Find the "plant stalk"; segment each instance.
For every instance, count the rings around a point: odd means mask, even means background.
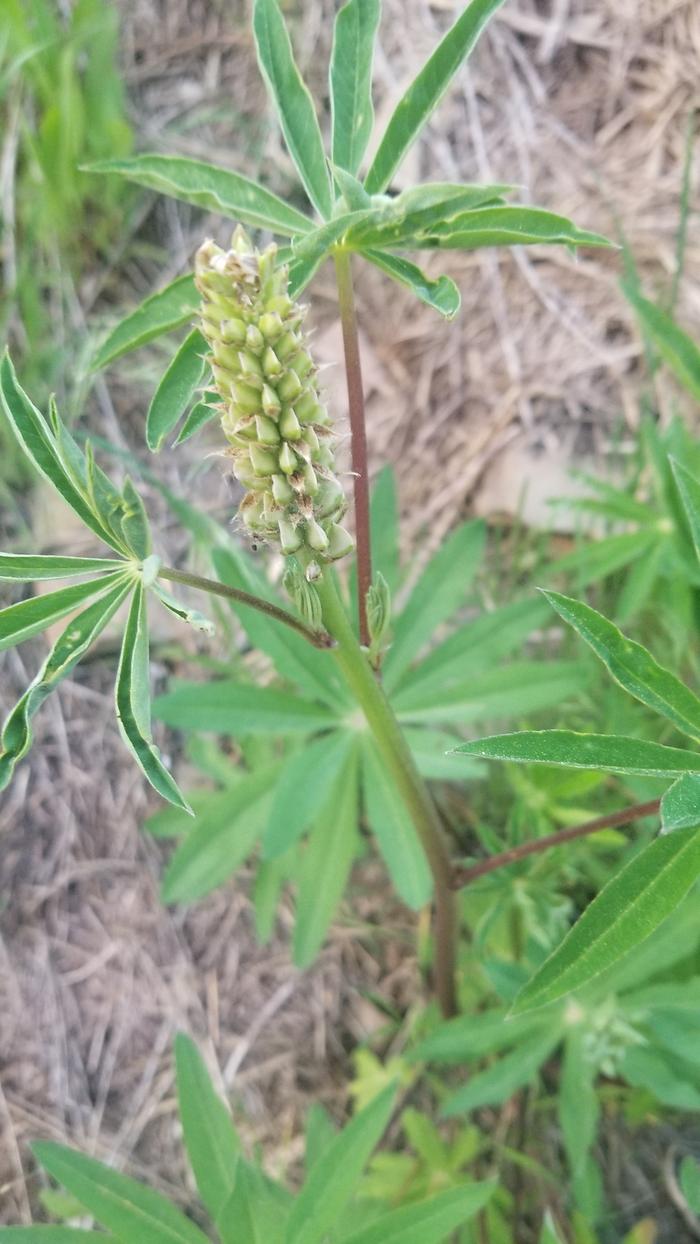
[[[366,599],[372,576],[367,443],[366,436],[364,396],[351,268],[349,252],[337,251],[334,256],[343,341],[351,434],[351,452],[355,521],[359,630],[361,643],[367,647],[370,641],[366,608]]]
[[[455,889],[463,888],[480,877],[528,857],[565,843],[600,831],[607,828],[626,825],[633,821],[658,812],[661,801],[657,799],[645,803],[629,806],[614,813],[606,814],[594,819],[516,846],[473,865],[452,868],[452,884]]]
[[[332,575],[327,571],[315,584],[321,601],[324,624],[337,643],[333,655],[347,683],[364,714],[375,741],[381,759],[394,781],[421,841],[434,880],[435,900],[434,936],[434,969],[435,989],[443,1015],[448,1019],[457,1013],[455,985],[457,923],[452,880],[452,868],[438,815],[429,793],[417,770],[409,749],[387,698],[358,642],[335,587]]]
[[[325,631],[314,631],[286,610],[266,600],[240,589],[233,588],[219,582],[191,573],[165,566],[159,568],[158,577],[167,580],[189,586],[199,590],[243,603],[290,627],[300,634],[316,648],[324,649],[333,648],[334,639]]]

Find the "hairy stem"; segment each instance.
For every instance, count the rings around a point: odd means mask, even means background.
[[[247,592],[198,575],[165,566],[159,569],[158,574],[159,578],[186,585],[205,592],[243,603],[292,628],[314,646],[321,649],[333,648],[334,640],[326,631],[315,632],[289,612],[264,599]]]
[[[351,458],[352,462],[357,560],[358,611],[361,643],[367,647],[370,640],[367,621],[366,598],[372,576],[369,507],[369,489],[364,397],[350,258],[348,252],[338,251],[335,255],[335,262],[339,307],[343,338],[351,436]]]
[[[445,1018],[456,1014],[455,967],[457,924],[451,865],[437,812],[427,789],[417,770],[411,754],[389,702],[357,640],[336,590],[331,573],[326,572],[316,585],[322,605],[324,624],[337,642],[333,654],[370,727],[381,760],[392,777],[419,836],[433,876],[435,893],[434,948],[434,972],[436,993]]]
[[[452,874],[452,883],[455,889],[465,887],[478,878],[530,856],[565,843],[600,831],[604,829],[628,824],[634,821],[658,812],[661,803],[658,799],[624,808],[615,813],[611,813],[519,845],[472,865],[454,868]]]

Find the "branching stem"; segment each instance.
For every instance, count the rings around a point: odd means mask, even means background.
[[[288,626],[300,634],[316,648],[325,649],[333,647],[334,641],[326,631],[317,632],[306,626],[303,622],[287,611],[264,599],[240,589],[233,588],[214,580],[163,565],[158,572],[158,577],[245,604]]]
[[[471,865],[454,868],[452,874],[452,884],[455,889],[463,888],[479,878],[492,872],[528,857],[565,843],[600,831],[604,829],[628,824],[638,819],[658,812],[660,805],[659,799],[627,807],[616,812],[603,815],[587,822],[563,829],[552,834],[524,843]]]
[[[361,643],[368,647],[370,640],[367,621],[366,596],[372,580],[368,466],[364,397],[350,258],[349,252],[339,251],[334,255],[343,340],[351,436],[351,459],[352,463],[357,559],[357,574],[359,629]]]

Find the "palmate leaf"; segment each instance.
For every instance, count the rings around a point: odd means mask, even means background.
[[[200,305],[201,297],[195,285],[193,276],[189,273],[176,279],[163,289],[147,298],[142,304],[115,325],[96,349],[91,362],[92,370],[100,370],[124,355],[181,326],[191,322]]]
[[[681,731],[696,740],[700,740],[700,700],[673,674],[658,664],[645,648],[624,636],[614,624],[588,605],[552,591],[542,591],[545,597],[563,620],[569,624],[584,639],[606,667],[616,682],[631,695],[669,720]]]
[[[331,150],[333,162],[351,174],[357,174],[372,130],[374,116],[371,87],[374,44],[380,16],[380,0],[350,0],[338,12],[335,22],[330,67],[330,87],[332,130]]]
[[[451,1237],[453,1232],[480,1212],[486,1205],[496,1189],[496,1182],[487,1182],[467,1184],[441,1192],[425,1200],[419,1201],[382,1215],[375,1222],[344,1238],[343,1244],[439,1244]]]
[[[700,831],[689,828],[658,838],[636,855],[605,887],[589,906],[571,931],[517,997],[513,1011],[518,1013],[542,1006],[584,986],[646,939],[679,904],[700,874]]]
[[[149,782],[162,797],[186,811],[191,811],[174,780],[162,763],[158,750],[152,740],[150,714],[150,677],[148,631],[145,592],[142,584],[135,588],[124,633],[115,687],[115,697],[117,718],[123,739]]]
[[[453,319],[458,313],[461,303],[461,295],[455,283],[451,278],[444,276],[434,279],[427,277],[416,265],[401,257],[370,249],[363,251],[364,257],[396,281],[412,291],[422,302],[436,310],[447,319]]]
[[[475,44],[482,30],[504,0],[474,0],[449,30],[404,95],[394,111],[366,177],[365,184],[367,191],[372,194],[383,191],[389,183],[396,169],[445,93],[454,75]]]
[[[332,199],[330,179],[318,121],[313,101],[296,65],[288,33],[277,0],[256,0],[253,18],[253,26],[260,69],[277,108],[281,126],[289,152],[310,199],[322,217],[327,218],[331,215]]]
[[[293,942],[294,963],[302,969],[311,963],[320,949],[338,904],[344,892],[359,843],[358,830],[358,750],[353,747],[336,779],[327,802],[321,811],[306,843],[299,873],[296,919]]]
[[[314,1166],[296,1199],[289,1220],[284,1244],[321,1244],[330,1229],[338,1223],[356,1188],[357,1183],[375,1147],[381,1138],[392,1114],[396,1091],[394,1085],[390,1085],[372,1100],[339,1134],[328,1147],[325,1154]]]
[[[208,369],[206,358],[208,351],[207,343],[199,331],[195,329],[183,341],[161,379],[149,406],[146,419],[146,441],[150,451],[157,452],[162,448],[166,438],[186,412],[196,392],[202,384]]]
[[[560,766],[612,772],[675,778],[685,773],[700,773],[700,755],[641,739],[580,733],[566,730],[543,730],[497,735],[462,744],[455,748],[455,753],[495,760]]]
[[[188,158],[154,154],[145,154],[127,159],[103,161],[91,166],[89,171],[119,175],[136,183],[252,227],[266,229],[289,238],[313,229],[313,222],[274,194],[247,178],[230,170]]]
[[[193,1042],[183,1034],[178,1034],[175,1045],[178,1099],[185,1145],[202,1201],[215,1222],[218,1218],[233,1191],[240,1149],[240,1142],[231,1120],[228,1110],[214,1089],[203,1059]]]
[[[58,1144],[43,1142],[33,1145],[33,1152],[46,1171],[78,1199],[88,1212],[121,1240],[138,1240],[140,1244],[209,1244],[206,1236],[168,1200],[154,1191],[88,1157]]]
[[[77,617],[72,619],[55,644],[39,672],[7,717],[0,738],[0,791],[10,782],[16,764],[27,754],[32,742],[31,719],[61,680],[68,676],[108,623],[133,586],[133,580],[123,575],[110,577],[111,588],[103,586],[101,596]]]

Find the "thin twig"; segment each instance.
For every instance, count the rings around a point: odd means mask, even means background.
[[[183,584],[208,593],[237,601],[257,610],[295,630],[316,648],[329,649],[336,645],[333,639],[326,631],[314,631],[287,611],[264,599],[247,592],[198,575],[165,566],[159,569],[158,576],[166,580]]]
[[[565,843],[600,831],[604,829],[628,824],[635,820],[657,813],[660,807],[660,799],[629,806],[615,813],[606,814],[592,820],[519,845],[469,866],[454,868],[452,885],[454,889],[462,888],[482,876],[530,856]]]
[[[339,251],[335,256],[337,287],[343,339],[350,425],[357,557],[358,607],[360,642],[367,647],[370,641],[366,609],[366,596],[371,583],[371,557],[368,464],[363,384],[349,253]]]

